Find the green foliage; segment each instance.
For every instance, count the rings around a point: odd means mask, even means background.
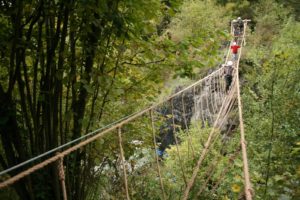
[[[251,42],[254,46],[255,44],[259,50],[262,46],[268,48],[272,46],[272,43],[274,39],[278,36],[278,34],[282,27],[285,23],[290,12],[283,7],[282,5],[278,4],[271,0],[265,0],[258,4],[255,8],[255,17],[252,19],[256,22],[255,31],[253,37],[252,39],[251,37]]]
[[[108,124],[143,107],[151,102],[163,86],[166,74],[173,69],[167,63],[167,53],[158,53],[159,44],[155,26],[161,21],[161,2],[156,0],[144,1],[132,0],[120,1],[33,1],[1,1],[0,23],[2,27],[0,33],[1,54],[0,69],[0,92],[1,106],[0,133],[2,142],[0,147],[1,157],[1,169],[14,165],[87,133],[95,129]],[[68,180],[69,198],[74,199],[82,199],[92,193],[94,188],[84,184],[88,179],[93,186],[95,172],[91,169],[111,151],[115,151],[116,146],[112,144],[114,137],[109,137],[103,145],[99,143],[91,145],[65,159],[66,169],[66,176]],[[59,186],[59,181],[50,179],[47,175],[34,174],[33,182],[26,181],[16,190],[22,199],[28,199],[35,193],[42,199],[60,199],[60,192],[54,188]],[[139,123],[136,128],[130,127],[126,131],[130,130],[133,136],[139,134],[137,130],[143,126]],[[130,155],[135,147],[128,145],[126,151]],[[117,158],[116,154],[108,156],[110,161],[114,162]],[[101,152],[105,152],[98,157],[93,148]],[[150,143],[146,139],[142,138],[145,142]],[[94,161],[97,156],[98,162]],[[179,5],[174,4],[174,8]]]
[[[171,52],[176,55],[170,55],[174,60],[173,65],[175,66],[177,74],[183,77],[187,76],[190,77],[194,77],[196,72],[193,68],[203,68],[203,66],[209,66],[209,67],[217,65],[220,60],[220,55],[218,55],[218,51],[221,47],[222,42],[227,39],[227,34],[224,30],[228,30],[227,24],[222,22],[227,20],[226,14],[224,10],[212,1],[186,0],[181,7],[181,12],[174,17],[167,32],[171,41],[167,41],[171,46]],[[220,19],[224,19],[221,22]]]
[[[217,196],[221,199],[236,199],[242,191],[243,184],[242,173],[242,162],[239,157],[234,160],[233,166],[227,174],[222,183],[214,193],[211,192],[211,187],[216,184],[224,170],[228,167],[229,157],[234,154],[239,143],[239,135],[232,133],[231,140],[225,143],[222,138],[222,136],[218,131],[214,133],[217,135],[213,146],[202,164],[196,179],[195,184],[192,188],[190,195],[190,199],[213,199]],[[200,121],[194,121],[189,131],[181,131],[179,134],[179,140],[178,151],[176,145],[172,145],[166,152],[159,164],[164,188],[167,199],[179,199],[182,197],[185,186],[185,180],[188,181],[192,175],[195,166],[198,159],[204,148],[204,145],[212,128],[201,128],[199,122]],[[132,189],[134,194],[142,195],[136,199],[142,198],[147,199],[162,199],[162,193],[156,167],[155,158],[151,157],[149,161],[149,165],[143,167],[135,172],[140,176],[136,176],[132,179],[134,186]],[[197,197],[198,190],[206,183],[207,173],[213,166],[214,172],[208,185],[204,189],[200,197]],[[226,151],[227,156],[223,156]]]
[[[287,7],[292,9],[295,16],[295,18],[298,22],[300,19],[300,10],[299,1],[295,0],[282,0],[278,1],[280,2],[286,6]]]
[[[244,19],[249,19],[253,18],[253,8],[250,1],[246,0],[241,0],[237,1],[233,1],[227,2],[225,6],[226,10],[229,15],[234,16],[234,18],[238,17],[242,17]]]
[[[300,193],[298,188],[299,176],[298,172],[300,161],[297,155],[297,143],[299,140],[299,110],[300,106],[299,101],[299,55],[299,38],[300,24],[292,19],[282,19],[281,24],[277,21],[283,12],[279,11],[266,14],[259,23],[273,23],[272,27],[273,33],[269,35],[267,39],[270,42],[253,43],[253,47],[248,53],[248,66],[244,68],[244,72],[247,83],[245,86],[243,98],[247,126],[247,136],[249,151],[250,168],[252,172],[252,178],[255,190],[256,199],[295,199],[299,198]],[[253,34],[261,36],[263,34],[258,26],[257,31]],[[279,5],[278,9],[282,9]]]
[[[243,98],[251,175],[256,199],[298,199],[300,195],[299,187],[300,169],[299,122],[300,116],[299,73],[300,57],[300,24],[292,18],[299,16],[297,1],[285,1],[282,5],[273,0],[206,1],[194,0],[169,0],[83,1],[26,1],[0,1],[0,101],[1,169],[16,164],[134,112],[153,102],[164,87],[168,90],[177,84],[190,81],[179,79],[165,84],[173,77],[184,77],[195,78],[200,69],[217,65],[223,59],[219,52],[224,41],[229,39],[227,31],[230,18],[239,16],[252,19],[253,32],[247,41],[248,46],[244,57],[241,75],[244,79]],[[123,181],[117,134],[112,133],[106,137],[65,158],[68,194],[71,199],[124,199]],[[160,187],[157,173],[151,134],[150,120],[146,115],[134,122],[122,127],[123,142],[129,175],[130,196],[136,199],[161,199]],[[189,177],[210,130],[209,128],[200,129],[195,123],[190,131],[191,141],[186,132],[181,132],[179,151],[182,159],[179,160],[175,145],[168,149],[168,156],[160,163],[165,188],[169,199],[180,198],[184,188],[183,171]],[[29,196],[35,194],[37,199],[60,199],[59,182],[51,177],[55,167],[51,166],[47,170],[33,175],[30,180],[26,179],[19,185],[0,192],[0,199],[33,199]],[[202,199],[238,199],[243,187],[241,167],[241,160],[237,159],[232,170],[225,178],[223,183],[213,195],[209,188],[205,188]],[[214,149],[205,160],[197,178],[195,187],[191,192],[191,197],[196,198],[197,191],[204,182],[203,176],[214,158],[221,157],[220,161],[212,178],[212,183],[216,182],[228,162],[228,157],[222,155],[222,142],[219,138]],[[226,150],[228,154],[232,154],[239,141],[235,134]],[[195,158],[192,158],[190,142],[196,150]],[[134,140],[142,141],[143,145],[133,144]],[[161,122],[156,123],[157,128]]]

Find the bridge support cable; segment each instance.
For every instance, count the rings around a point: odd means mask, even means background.
[[[121,160],[122,164],[123,172],[124,185],[125,189],[126,197],[127,200],[130,200],[129,194],[128,183],[127,175],[127,171],[125,163],[124,151],[123,149],[122,134],[121,127],[122,126],[118,127],[118,138],[120,153]]]
[[[182,159],[180,153],[178,145],[178,141],[177,137],[175,133],[177,132],[176,129],[176,127],[179,125],[175,124],[174,106],[173,98],[170,100],[171,106],[172,122],[173,136],[175,141],[177,157],[178,157],[179,163],[182,173],[182,175],[185,185],[187,185],[187,183],[185,171],[183,165]]]
[[[156,152],[157,147],[156,140],[155,126],[154,123],[153,110],[151,110],[149,111],[150,115],[152,131],[153,142],[155,154],[156,165],[159,178],[161,190],[162,192],[162,196],[163,198],[161,199],[165,200],[167,199],[166,196],[165,192],[162,178],[161,174],[159,161],[158,154]]]
[[[225,93],[224,80],[223,76],[224,72],[222,70],[219,74],[220,85],[220,89],[219,87],[221,98],[220,103],[221,105],[222,101],[225,97]]]
[[[181,90],[159,102],[142,110],[122,118],[104,127],[97,129],[67,143],[50,150],[42,154],[32,158],[28,160],[11,167],[0,172],[0,176],[2,176],[27,165],[31,164],[36,161],[52,154],[56,152],[60,152],[64,155],[66,155],[97,139],[101,138],[121,126],[130,122],[146,113],[150,110],[158,107],[164,103],[179,95],[196,86],[203,83],[209,77],[217,75],[224,68],[220,68],[207,76],[201,79]],[[42,163],[48,165],[50,160],[51,163],[60,158],[54,155],[51,159],[47,159],[40,161],[37,165]],[[4,180],[3,184],[0,183],[0,190],[2,185],[3,185],[8,186]],[[33,172],[41,168],[38,168],[33,171],[29,167],[28,170]],[[21,175],[21,171],[20,173],[16,175]],[[72,146],[68,148],[68,146]]]
[[[218,111],[218,98],[217,87],[218,81],[217,77],[219,76],[214,76],[216,77],[212,77],[212,83],[213,81],[212,89],[211,93],[213,101],[213,104],[215,108],[214,112],[214,116]]]
[[[246,200],[252,200],[252,191],[250,178],[249,171],[247,155],[246,144],[244,126],[243,119],[242,106],[240,92],[240,86],[239,77],[239,73],[236,73],[236,78],[238,83],[237,86],[237,93],[238,105],[239,115],[240,127],[241,143],[242,153],[243,163],[243,167],[245,183],[245,192]],[[246,21],[244,25],[243,39],[242,42],[243,43],[245,36],[247,24],[248,21]],[[237,71],[239,71],[239,63],[241,55],[241,53],[240,53],[238,57],[238,60],[236,64]],[[240,52],[243,52],[242,51],[242,47],[244,46],[241,46]]]
[[[67,200],[67,195],[65,181],[65,173],[63,163],[63,157],[61,157],[58,161],[58,167],[59,179],[61,183],[63,198],[63,200]]]
[[[185,105],[184,97],[184,93],[182,93],[181,98],[182,110],[182,114],[184,122],[184,124],[188,137],[188,152],[191,147],[192,154],[193,160],[195,157],[195,153],[192,142],[191,136],[190,136],[188,124],[186,116],[187,115]],[[195,98],[193,95],[193,99]]]
[[[210,107],[208,102],[209,100],[207,93],[205,96],[206,109],[208,117],[208,119],[206,119],[210,122],[208,123],[211,124],[213,123],[213,119],[212,115],[210,111]]]
[[[218,97],[217,95],[218,99],[218,103],[217,101],[218,108],[220,104],[221,106],[223,95],[222,97],[221,85],[220,74],[218,74],[217,79],[218,79],[217,82],[216,90]]]
[[[212,117],[213,118],[216,112],[215,101],[215,99],[213,95],[214,90],[213,89],[213,85],[215,84],[214,82],[214,78],[212,77],[209,82],[210,86],[209,84],[209,92],[208,92],[210,95],[210,99],[212,111],[213,114]]]
[[[221,85],[220,90],[221,88],[222,99],[224,99],[226,95],[225,82],[223,81],[221,81]],[[224,71],[222,68],[222,71],[218,74],[222,76],[224,75]],[[225,64],[227,62],[226,60]]]
[[[200,97],[199,98],[200,103],[200,107],[201,117],[203,126],[204,128],[206,119],[204,116],[203,102],[202,99],[203,99],[201,91],[203,91],[202,86],[202,85],[201,83],[200,90],[200,94],[199,92]],[[193,87],[196,88],[196,87],[197,86]],[[195,104],[196,106],[196,103]]]

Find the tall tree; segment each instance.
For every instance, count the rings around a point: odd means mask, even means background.
[[[20,0],[12,1],[0,0],[1,9],[0,20],[2,27],[0,33],[1,50],[0,97],[0,133],[1,137],[0,156],[1,169],[5,169],[67,142],[88,132],[98,125],[108,123],[102,117],[110,113],[107,109],[117,106],[124,94],[131,90],[138,89],[138,94],[147,94],[151,96],[152,92],[158,89],[148,87],[164,80],[160,73],[167,69],[162,66],[157,67],[155,63],[163,63],[164,55],[156,56],[152,46],[156,32],[155,27],[159,20],[159,1],[108,1],[90,0],[86,1],[64,0],[59,1],[43,0]],[[20,199],[60,199],[61,195],[57,173],[56,165],[54,164],[20,181],[13,185]],[[87,149],[82,149],[66,159],[67,181],[68,194],[71,199],[85,199],[89,191],[87,182],[93,178],[93,160]],[[20,169],[10,172],[11,177],[25,168]],[[150,74],[153,69],[157,69],[156,73]],[[135,73],[128,73],[129,69]],[[135,66],[144,66],[139,68]]]

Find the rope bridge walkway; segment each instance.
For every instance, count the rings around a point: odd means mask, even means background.
[[[51,164],[57,166],[57,172],[61,185],[61,193],[64,200],[68,197],[65,175],[67,156],[91,143],[110,137],[109,140],[117,140],[118,156],[116,157],[117,169],[122,178],[123,188],[119,191],[124,199],[134,199],[131,189],[135,187],[131,177],[135,175],[135,170],[142,168],[144,164],[131,164],[134,153],[127,155],[127,148],[136,146],[137,141],[141,143],[145,140],[152,140],[152,146],[143,146],[143,148],[150,149],[153,160],[151,161],[156,171],[157,183],[161,191],[160,199],[169,199],[172,192],[166,185],[169,180],[164,176],[163,164],[167,149],[171,144],[176,156],[174,161],[180,172],[180,176],[182,181],[181,200],[196,198],[210,194],[215,194],[222,185],[224,179],[231,169],[236,167],[236,160],[241,158],[243,171],[244,199],[252,200],[252,192],[249,173],[246,149],[240,92],[239,71],[239,63],[243,44],[245,44],[245,34],[248,20],[244,20],[244,34],[237,39],[237,43],[241,46],[237,60],[234,61],[233,76],[230,88],[228,91],[224,81],[225,66],[221,67],[202,79],[168,97],[164,100],[152,106],[124,118],[110,125],[92,132],[84,136],[36,157],[0,172],[0,190],[12,185]],[[186,133],[188,148],[188,157],[183,157],[183,152],[180,146],[182,142],[176,133]],[[105,162],[103,160],[102,173],[97,174],[101,177],[110,176],[106,174],[109,170],[105,168]],[[131,134],[130,126],[138,127],[141,134]],[[190,160],[194,161],[191,169],[187,169],[184,164]],[[200,148],[195,144],[194,139],[205,141]],[[32,164],[26,169],[18,173],[11,173],[28,165]],[[232,55],[229,47],[226,58],[225,64]],[[193,129],[202,134],[194,136],[189,132]],[[211,154],[216,151],[223,152],[213,156]],[[204,128],[209,130],[208,134],[203,133]],[[235,133],[239,125],[239,135]]]

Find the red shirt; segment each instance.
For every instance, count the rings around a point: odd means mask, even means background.
[[[232,52],[233,54],[237,54],[238,50],[240,47],[239,45],[233,45],[231,46]]]

